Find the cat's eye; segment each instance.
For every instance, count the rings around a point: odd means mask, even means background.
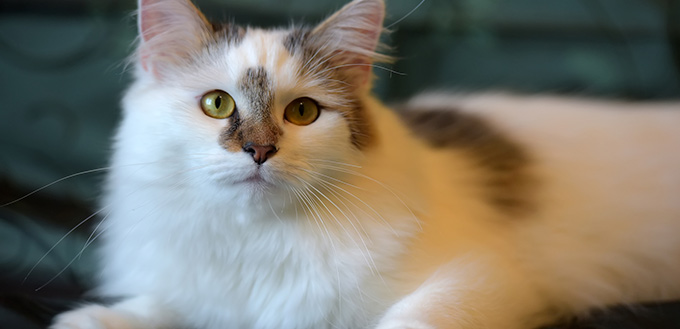
[[[318,107],[317,103],[313,100],[306,97],[296,99],[289,104],[287,106],[284,113],[284,116],[286,120],[296,125],[308,125],[314,122],[318,117],[320,113]]]
[[[204,113],[209,116],[213,118],[220,119],[224,119],[230,117],[234,113],[235,109],[235,103],[232,97],[227,93],[223,91],[219,90],[214,90],[203,95],[200,101],[200,105]]]

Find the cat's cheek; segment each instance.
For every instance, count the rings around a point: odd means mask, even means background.
[[[342,114],[336,111],[323,111],[317,120],[317,121],[310,125],[310,132],[318,136],[316,137],[331,143],[341,143],[346,140],[349,141],[351,133],[349,126],[349,124],[346,119]],[[347,146],[351,146],[348,143]]]
[[[348,146],[350,145],[342,141],[349,140],[350,132],[347,124],[344,118],[338,112],[326,111],[321,113],[318,119],[314,122],[305,126],[296,126],[290,123],[284,123],[285,135],[281,141],[281,148],[286,147],[296,149],[301,149],[308,153],[323,153]]]

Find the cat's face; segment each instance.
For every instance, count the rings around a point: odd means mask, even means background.
[[[354,1],[316,28],[293,28],[285,30],[266,30],[228,25],[218,26],[208,23],[190,3],[179,0],[151,1],[142,0],[140,4],[140,23],[141,43],[137,56],[138,80],[126,99],[126,120],[139,120],[137,133],[146,140],[151,153],[155,153],[187,179],[238,190],[240,194],[253,195],[277,189],[304,189],[314,184],[329,184],[335,171],[331,168],[355,162],[355,157],[374,141],[370,118],[361,100],[370,87],[370,65],[376,56],[374,52],[380,32],[383,14],[383,2],[374,0]]]

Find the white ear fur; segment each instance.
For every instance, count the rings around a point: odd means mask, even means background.
[[[139,0],[138,7],[138,25],[140,37],[140,43],[137,55],[144,71],[151,73],[157,78],[162,78],[169,64],[177,63],[185,60],[209,38],[211,31],[210,25],[197,8],[188,0]]]
[[[335,67],[343,69],[348,77],[355,80],[355,85],[363,87],[369,80],[373,61],[390,62],[390,57],[376,52],[382,30],[385,8],[383,0],[355,0],[346,5],[312,30],[312,35],[323,41],[324,47],[335,51],[330,60]]]

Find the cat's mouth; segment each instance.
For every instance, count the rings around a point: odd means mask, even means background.
[[[256,174],[254,175],[249,177],[245,179],[238,182],[237,183],[255,184],[260,183],[266,183],[266,182],[262,176],[258,174]]]
[[[271,183],[266,180],[259,171],[255,173],[244,179],[235,181],[235,184],[244,184],[254,186],[260,186],[262,187],[271,185]]]

